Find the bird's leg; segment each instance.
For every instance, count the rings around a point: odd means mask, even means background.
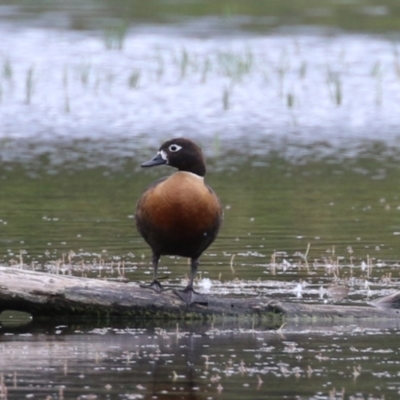
[[[195,276],[196,276],[197,270],[199,263],[199,259],[197,258],[192,258],[191,261],[191,273],[189,282],[185,290],[195,291],[193,289],[193,284]]]
[[[174,290],[174,293],[178,295],[188,306],[194,303],[198,303],[203,305],[207,305],[208,301],[207,297],[201,294],[194,291],[193,287],[193,283],[195,276],[197,272],[197,268],[199,264],[199,258],[191,258],[191,272],[190,279],[188,284],[184,290]]]
[[[154,273],[153,277],[153,281],[148,285],[139,285],[142,287],[151,289],[159,293],[163,291],[163,287],[159,281],[158,282],[157,277],[158,263],[160,258],[160,254],[154,253],[153,253],[152,257],[153,273]]]

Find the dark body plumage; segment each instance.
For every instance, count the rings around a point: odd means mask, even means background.
[[[188,303],[193,302],[193,281],[197,268],[199,258],[203,251],[215,240],[221,224],[223,215],[222,209],[219,199],[211,188],[204,183],[204,176],[206,171],[204,158],[200,148],[190,140],[182,138],[176,138],[163,143],[155,157],[141,166],[146,167],[163,164],[175,167],[179,170],[168,177],[163,178],[153,183],[143,194],[137,204],[135,217],[137,229],[151,248],[153,253],[154,279],[150,286],[156,290],[161,290],[161,286],[157,280],[157,268],[160,255],[176,255],[191,258],[191,277],[189,283],[184,292],[189,295],[190,299],[184,298]]]

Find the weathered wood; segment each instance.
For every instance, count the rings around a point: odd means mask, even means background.
[[[269,298],[256,297],[252,298],[221,298],[210,296],[208,306],[197,304],[188,306],[171,291],[166,291],[160,294],[132,283],[128,283],[53,274],[0,266],[0,311],[12,310],[29,312],[33,317],[40,316],[56,317],[63,316],[124,316],[135,318],[191,319],[236,318],[250,318],[260,320],[280,320],[296,318],[329,319],[351,319],[384,318],[397,319],[399,311],[388,306],[382,307],[364,306],[312,305],[277,301]]]

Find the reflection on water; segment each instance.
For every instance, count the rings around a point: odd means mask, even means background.
[[[387,358],[398,353],[397,337],[390,325],[374,328],[372,324],[361,329],[355,325],[340,326],[324,325],[295,325],[286,327],[282,332],[267,330],[263,327],[238,326],[234,323],[223,326],[198,325],[194,326],[177,325],[173,327],[158,325],[145,327],[116,323],[113,328],[65,325],[36,327],[27,333],[7,331],[0,339],[2,382],[2,394],[7,389],[8,399],[33,398],[97,399],[185,398],[228,399],[280,398],[284,394],[292,398],[349,398],[346,396],[374,396],[373,398],[395,398],[399,389],[395,383],[398,373],[398,366]]]

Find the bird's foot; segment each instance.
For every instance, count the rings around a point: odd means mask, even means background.
[[[154,290],[155,292],[160,293],[166,290],[161,284],[158,280],[154,279],[151,283],[147,285],[141,284],[140,287]]]
[[[200,293],[194,291],[192,287],[188,287],[183,290],[173,290],[174,293],[189,306],[190,305],[195,303],[207,306],[208,304],[208,300],[206,296]]]

